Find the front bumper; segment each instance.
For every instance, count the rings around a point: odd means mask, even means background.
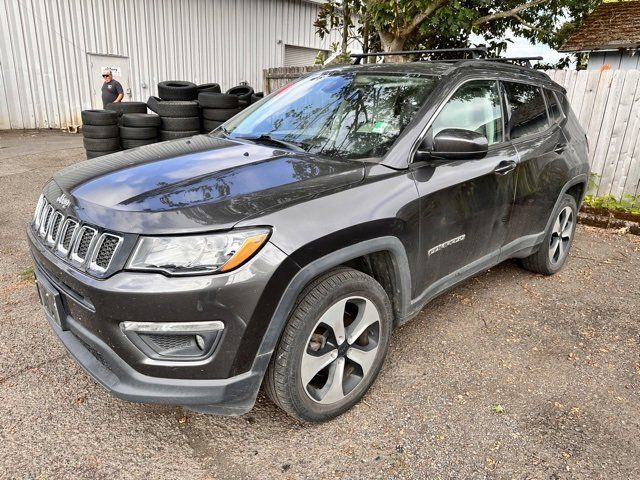
[[[273,310],[264,307],[273,303],[273,283],[282,284],[281,269],[288,270],[291,261],[274,246],[269,244],[245,266],[230,274],[195,277],[171,278],[158,274],[120,272],[107,279],[96,279],[76,270],[49,252],[27,228],[35,264],[37,281],[50,284],[61,296],[62,327],[49,318],[53,331],[82,368],[101,385],[119,398],[138,402],[183,405],[202,411],[225,414],[242,414],[252,407],[272,352],[258,353],[257,348],[268,326]],[[128,339],[119,326],[124,321],[153,322],[179,321],[190,322],[217,319],[225,324],[224,332],[213,354],[200,361],[165,361],[149,358]]]

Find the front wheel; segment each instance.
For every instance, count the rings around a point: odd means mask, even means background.
[[[359,401],[374,381],[380,370],[387,352],[392,326],[392,313],[389,298],[378,282],[364,273],[349,268],[339,268],[319,277],[304,290],[299,298],[272,359],[265,378],[265,389],[270,398],[290,415],[305,421],[326,421],[343,413]]]
[[[552,275],[556,273],[561,269],[565,262],[572,244],[577,222],[577,209],[576,200],[570,195],[564,194],[557,209],[555,210],[553,220],[538,251],[530,256],[521,260],[522,266],[531,271],[545,275]]]

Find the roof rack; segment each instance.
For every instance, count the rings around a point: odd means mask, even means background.
[[[470,48],[451,48],[424,50],[399,51],[385,52],[358,53],[349,55],[354,59],[353,65],[359,65],[362,59],[368,57],[386,56],[419,55],[421,56],[454,53],[458,53],[470,55],[465,57],[444,59],[431,59],[428,61],[441,62],[445,62],[460,61],[472,59],[497,62],[520,64],[531,68],[531,61],[536,61],[543,60],[542,56],[500,58],[502,57],[487,57],[488,51],[487,47],[474,47]]]
[[[354,59],[354,65],[360,64],[362,58],[382,56],[418,55],[428,55],[454,53],[470,54],[471,59],[486,58],[488,51],[486,47],[474,47],[472,48],[446,48],[442,49],[420,50],[401,51],[383,52],[360,53],[352,54],[349,56]],[[469,59],[468,58],[455,58],[449,60],[460,60]]]

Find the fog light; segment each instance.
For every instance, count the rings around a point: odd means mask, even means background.
[[[150,358],[160,360],[201,360],[211,355],[219,342],[224,329],[224,324],[219,321],[207,321],[205,322],[122,322],[120,326],[122,331],[134,345]]]

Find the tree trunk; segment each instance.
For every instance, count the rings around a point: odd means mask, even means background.
[[[342,38],[341,53],[343,57],[346,57],[348,53],[348,40],[349,36],[350,14],[350,7],[349,0],[344,0],[343,5],[343,23]]]
[[[383,51],[388,52],[399,51],[403,50],[405,41],[405,37],[393,35],[392,33],[381,33],[380,38]],[[384,56],[384,62],[399,63],[406,61],[406,57],[397,55]]]

